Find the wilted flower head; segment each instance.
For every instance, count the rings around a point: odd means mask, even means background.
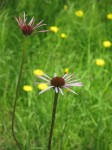
[[[32,18],[28,24],[26,22],[27,18],[25,16],[25,11],[24,14],[24,19],[23,19],[19,16],[18,20],[16,17],[16,20],[18,24],[21,29],[22,33],[25,35],[30,35],[38,28],[45,25],[47,24],[42,24],[44,20],[40,21],[39,23],[34,26],[35,20],[33,16]],[[46,32],[49,30],[39,30],[41,31],[36,31],[39,32]]]
[[[55,74],[54,73],[54,77],[52,78],[51,78],[45,74],[43,75],[45,76],[36,76],[39,78],[43,80],[44,80],[44,82],[49,86],[45,89],[43,90],[38,94],[40,94],[52,88],[54,89],[56,93],[60,92],[63,96],[63,92],[62,90],[63,88],[67,89],[73,93],[76,94],[78,94],[72,90],[71,87],[80,86],[82,86],[82,83],[80,82],[76,82],[80,80],[78,79],[79,80],[75,80],[75,76],[73,74],[69,75],[66,74],[62,77],[60,77]],[[38,84],[40,84],[39,82]]]
[[[24,85],[23,88],[24,91],[29,92],[33,90],[32,86],[28,85]]]

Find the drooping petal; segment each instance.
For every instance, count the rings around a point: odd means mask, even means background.
[[[48,32],[50,30],[42,30],[40,31],[36,31],[39,32]]]
[[[65,75],[61,78],[63,78],[66,79],[64,78],[68,75],[67,74],[63,74]]]
[[[67,89],[73,93],[77,95],[78,95],[76,92],[67,87],[63,86],[63,87]]]
[[[26,22],[27,18],[25,18],[24,25],[26,25]]]
[[[41,22],[45,21],[43,20],[39,22],[33,29],[39,28],[38,27],[39,25],[43,23]]]
[[[22,25],[23,23],[22,19],[19,15],[19,24]]]
[[[35,24],[35,19],[33,19],[31,26],[33,30],[34,22]]]
[[[42,24],[38,26],[38,28],[42,26],[48,25],[46,24]],[[33,29],[34,29],[34,28],[33,27]]]
[[[28,25],[31,26],[33,21],[34,21],[34,16],[30,21]]]
[[[66,81],[70,78],[74,76],[73,74],[70,75],[65,78]]]
[[[37,85],[38,84],[46,84],[50,86],[48,82],[32,82]]]
[[[49,83],[51,82],[47,79],[41,76],[37,76],[37,77],[46,81]]]
[[[25,18],[25,11],[24,14],[24,23],[26,19]]]
[[[64,94],[61,88],[59,88],[60,93],[63,95],[64,95]]]
[[[51,78],[47,75],[44,73],[44,77],[45,76],[49,79],[51,80]]]
[[[78,80],[73,80],[65,82],[68,84],[71,83],[74,83],[80,80],[81,79],[76,79]]]
[[[16,18],[15,18],[18,24],[19,24],[19,20]]]
[[[54,75],[55,78],[57,76],[55,72]]]
[[[66,87],[79,86],[83,86],[81,82],[77,82],[77,83],[65,84]]]
[[[39,95],[48,90],[52,88],[54,86],[49,86],[49,87],[45,89],[40,92],[39,91]]]
[[[73,75],[69,78],[64,80],[67,82],[71,82],[69,81],[75,80],[73,79],[77,77]]]
[[[58,93],[58,88],[56,86],[55,89],[56,93]]]

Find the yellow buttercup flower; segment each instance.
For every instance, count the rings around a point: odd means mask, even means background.
[[[33,90],[32,86],[26,85],[24,85],[23,88],[24,91],[29,92]]]
[[[101,67],[105,65],[105,61],[102,59],[96,59],[96,64],[97,66],[101,66]]]
[[[33,74],[37,76],[37,75],[41,76],[44,75],[44,74],[43,70],[37,69],[33,71]]]
[[[65,74],[68,74],[69,70],[69,68],[65,68],[64,71]]]
[[[67,38],[67,35],[65,33],[61,33],[60,37],[61,35],[61,39],[62,37],[63,39]]]
[[[64,5],[64,9],[65,11],[69,8],[68,7],[67,5]]]
[[[112,45],[110,41],[104,41],[103,44],[104,47],[107,48],[111,47],[111,45]]]
[[[107,19],[112,20],[112,13],[108,13],[110,14],[107,14]]]
[[[83,17],[84,16],[84,12],[81,10],[79,10],[75,12],[75,15],[78,17]]]
[[[50,29],[52,32],[57,33],[59,30],[59,28],[55,26],[51,26]]]
[[[37,86],[39,90],[43,90],[49,87],[48,86],[48,85],[44,83],[39,83],[41,84],[37,84],[39,85]]]

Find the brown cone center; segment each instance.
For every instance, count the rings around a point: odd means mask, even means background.
[[[57,87],[61,87],[65,85],[65,80],[61,77],[54,77],[53,79],[52,77],[51,84],[52,86]]]
[[[25,25],[21,28],[24,35],[31,35],[33,31],[32,27],[28,25]]]

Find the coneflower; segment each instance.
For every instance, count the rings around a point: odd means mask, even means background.
[[[55,91],[54,102],[52,112],[52,118],[50,130],[48,144],[48,150],[51,150],[51,145],[53,132],[55,119],[56,110],[58,98],[58,94],[61,93],[63,95],[64,95],[63,90],[64,88],[69,90],[71,92],[75,94],[77,94],[76,92],[71,89],[71,87],[83,86],[82,85],[82,83],[77,81],[80,81],[78,80],[80,79],[76,80],[74,75],[72,74],[70,75],[66,74],[62,77],[60,77],[55,74],[54,73],[54,77],[52,78],[51,78],[45,74],[42,76],[37,75],[37,77],[43,80],[42,84],[43,83],[44,83],[48,85],[48,87],[40,92],[39,94],[41,94],[46,91],[50,89],[53,89]],[[41,83],[36,83],[39,84]]]
[[[38,94],[40,94],[52,88],[54,89],[56,93],[60,92],[63,96],[64,94],[62,90],[63,88],[67,89],[72,92],[72,93],[77,94],[76,92],[71,89],[71,87],[80,86],[82,86],[82,83],[77,81],[79,81],[79,79],[77,80],[75,80],[75,76],[72,74],[70,75],[66,74],[62,77],[60,77],[55,74],[54,73],[54,77],[52,78],[51,78],[45,74],[42,76],[36,76],[39,78],[45,81],[43,82],[47,84],[48,84],[48,88],[47,88],[43,90]]]
[[[26,55],[26,49],[27,48],[23,49],[23,54],[22,56],[20,69],[17,82],[15,95],[14,100],[13,108],[12,117],[12,134],[15,141],[19,149],[20,150],[22,150],[21,144],[19,142],[16,136],[14,128],[15,122],[15,115],[17,102],[19,87],[21,79],[23,69],[25,57]],[[24,16],[23,20],[20,16],[17,20],[17,17],[16,20],[23,34],[27,36],[32,35],[30,34],[34,33],[35,30],[36,32],[36,29],[42,26],[46,25],[47,24],[43,24],[43,20],[39,22],[39,23],[34,26],[35,20],[33,16],[32,18],[28,24],[26,23],[27,19],[25,16],[25,12],[24,11]],[[37,30],[37,32],[46,32],[50,30],[39,30],[39,31]],[[33,89],[28,87],[27,86],[27,91],[30,90],[30,91]],[[25,40],[27,39],[26,37]],[[26,48],[26,45],[25,46]]]
[[[45,25],[47,24],[43,24],[43,22],[44,20],[41,21],[34,26],[35,20],[35,19],[33,16],[29,23],[26,23],[27,19],[25,15],[25,11],[24,13],[24,18],[23,19],[19,16],[18,20],[17,18],[15,18],[23,34],[28,36],[29,35],[30,35],[38,28]],[[46,32],[50,30],[40,30],[38,31],[37,29],[37,32]]]

